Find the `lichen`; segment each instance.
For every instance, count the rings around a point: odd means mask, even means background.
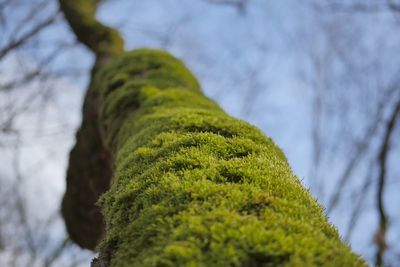
[[[195,77],[179,60],[164,52],[152,50],[136,50],[122,55],[98,72],[94,78],[93,85],[99,93],[99,127],[105,145],[112,154],[114,171],[111,187],[101,198],[100,202],[107,225],[105,237],[99,246],[101,264],[115,266],[365,266],[365,262],[341,241],[337,231],[327,220],[322,208],[304,187],[293,173],[283,153],[272,141],[256,128],[243,121],[230,117],[216,104],[203,94]]]

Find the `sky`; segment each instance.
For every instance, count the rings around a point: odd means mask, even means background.
[[[284,151],[295,173],[323,204],[326,200],[322,192],[329,191],[336,181],[330,178],[340,173],[342,166],[348,159],[342,148],[326,162],[323,184],[326,188],[319,192],[310,177],[313,154],[311,141],[313,114],[314,79],[315,73],[329,76],[321,86],[331,87],[332,81],[336,79],[343,95],[354,94],[362,101],[362,92],[354,91],[356,81],[365,86],[372,86],[368,76],[375,73],[367,68],[373,64],[385,70],[379,78],[385,83],[400,61],[391,55],[400,48],[392,16],[385,14],[360,16],[324,15],[312,12],[311,1],[275,1],[253,0],[243,12],[229,6],[213,5],[200,0],[158,0],[136,1],[114,0],[103,3],[98,12],[98,18],[105,23],[119,29],[125,39],[127,50],[143,47],[165,49],[182,59],[198,77],[206,94],[222,106],[229,114],[252,123],[273,139]],[[32,101],[31,108],[19,119],[17,126],[24,131],[20,138],[24,140],[19,159],[24,173],[32,178],[26,181],[31,205],[37,216],[43,218],[57,211],[65,185],[64,179],[69,150],[74,142],[74,133],[80,122],[80,109],[89,78],[89,70],[94,58],[86,48],[80,47],[69,51],[55,60],[50,67],[51,71],[64,70],[68,67],[80,69],[80,74],[49,80],[49,87],[55,92],[44,113],[41,102]],[[371,262],[375,250],[371,237],[377,223],[373,200],[367,203],[359,224],[350,241],[352,248]],[[6,80],[18,74],[19,61],[23,60],[25,65],[35,67],[35,57],[28,51],[0,63],[0,80]],[[353,133],[364,127],[362,118],[367,114],[359,111],[330,117],[325,126],[327,133],[326,140],[334,141],[337,136],[327,134],[341,121],[354,121]],[[349,76],[328,45],[333,40],[346,48],[346,52],[359,59],[355,67],[357,76]],[[40,36],[44,40],[63,40],[71,42],[75,39],[63,21]],[[343,235],[350,215],[346,212],[346,205],[342,205],[329,217]],[[3,162],[13,162],[14,149],[10,145],[1,153],[0,158]],[[400,237],[398,233],[399,216],[393,219],[393,224],[398,226],[390,230],[391,243],[396,244]],[[391,202],[400,201],[397,191],[399,183],[395,181],[394,186],[389,188]],[[22,101],[21,91],[16,91],[0,101]],[[11,165],[0,166],[2,177],[12,177]],[[331,68],[315,68],[310,62],[310,56]],[[54,229],[56,243],[58,234],[64,231],[60,218]],[[47,54],[53,48],[41,46],[35,55]],[[369,169],[363,164],[355,175],[363,176]],[[392,167],[400,156],[398,151],[389,159]],[[397,214],[395,205],[389,205],[389,213]],[[372,99],[368,98],[363,106],[373,105]],[[394,177],[398,177],[398,168],[393,167]],[[330,27],[335,27],[326,35],[323,31]],[[352,183],[354,187],[361,182],[356,179]],[[30,90],[34,92],[37,88],[33,84]],[[392,253],[391,258],[399,257]],[[349,103],[351,112],[353,103]],[[350,190],[347,197],[351,199]],[[327,95],[333,92],[326,90]]]

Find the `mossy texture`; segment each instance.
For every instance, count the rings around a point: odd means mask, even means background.
[[[97,21],[95,15],[97,6],[102,0],[59,0],[61,10],[62,10],[66,18],[79,41],[86,45],[91,50],[95,53],[98,58],[101,57],[113,55],[123,52],[124,43],[122,38],[116,30],[104,25]]]
[[[97,72],[92,85],[99,92],[99,130],[104,144],[109,150],[114,161],[111,188],[101,197],[100,202],[107,225],[105,236],[99,247],[100,255],[92,266],[286,266],[365,266],[365,262],[341,241],[336,230],[327,220],[321,207],[293,174],[283,153],[274,143],[256,128],[243,121],[230,117],[215,103],[203,95],[197,80],[179,60],[164,52],[151,50],[137,50],[125,53]]]
[[[95,17],[96,6],[102,0],[59,0],[61,9],[78,39],[96,54],[96,62],[92,72],[93,77],[84,105],[82,126],[77,135],[77,143],[71,152],[67,178],[67,190],[63,200],[62,210],[67,227],[72,239],[82,246],[93,249],[103,234],[103,219],[94,202],[111,184],[111,188],[99,199],[107,226],[99,250],[99,257],[93,261],[92,266],[299,266],[364,266],[365,262],[341,241],[335,228],[329,224],[321,208],[293,174],[282,151],[256,128],[245,122],[230,117],[212,101],[204,96],[196,79],[179,60],[162,51],[145,50],[123,53],[123,40],[117,31],[98,22]]]

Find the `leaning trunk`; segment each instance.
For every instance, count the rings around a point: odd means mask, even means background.
[[[73,240],[84,247],[92,249],[96,247],[100,253],[91,266],[363,266],[365,262],[341,241],[335,228],[327,221],[322,208],[302,185],[289,166],[285,156],[272,140],[250,124],[227,115],[218,105],[204,95],[196,79],[182,62],[165,52],[152,50],[140,50],[122,53],[120,39],[113,30],[99,24],[94,18],[95,8],[83,10],[79,3],[97,5],[97,0],[77,1],[61,0],[63,10],[78,38],[96,53],[96,62],[84,107],[82,126],[77,135],[77,142],[71,153],[67,179],[67,191],[64,197],[62,210],[68,230]],[[104,32],[89,39],[80,29]],[[105,35],[104,43],[92,39]],[[78,21],[86,16],[92,18]]]

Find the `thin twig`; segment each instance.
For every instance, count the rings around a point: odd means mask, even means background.
[[[388,224],[388,216],[384,206],[384,194],[386,179],[386,172],[387,160],[390,148],[390,140],[400,113],[400,97],[392,111],[388,122],[385,128],[385,132],[384,137],[379,153],[378,157],[379,167],[379,172],[377,192],[377,208],[379,216],[379,227],[374,239],[377,246],[377,251],[375,259],[376,266],[384,266],[384,261],[383,257],[384,253],[387,248],[386,235]]]
[[[370,164],[367,173],[367,177],[364,182],[360,190],[357,191],[355,195],[357,198],[356,202],[351,213],[349,223],[345,232],[344,236],[344,240],[348,242],[349,242],[354,229],[356,225],[361,214],[362,208],[369,191],[373,178],[375,164]]]
[[[4,57],[11,51],[21,46],[26,43],[29,39],[36,35],[41,31],[54,22],[58,16],[59,12],[57,10],[57,12],[42,22],[38,24],[28,32],[18,39],[10,43],[6,46],[0,49],[0,60]]]
[[[383,113],[386,103],[390,100],[393,95],[398,89],[397,84],[399,83],[394,83],[391,87],[385,94],[378,105],[377,113],[374,119],[370,125],[367,129],[363,138],[360,142],[357,143],[356,150],[351,158],[348,163],[336,186],[335,190],[327,205],[326,211],[328,214],[332,212],[339,202],[342,192],[345,188],[355,168],[360,161],[361,158],[365,155],[368,150],[370,146],[370,141],[376,133],[383,118]]]

